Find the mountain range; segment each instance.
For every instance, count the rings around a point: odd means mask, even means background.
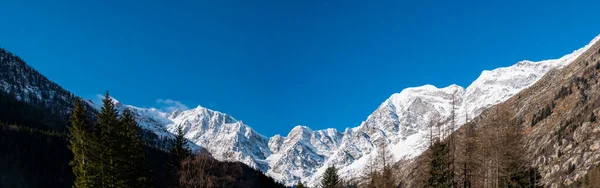
[[[168,112],[152,108],[141,108],[114,101],[120,109],[128,108],[133,112],[140,127],[151,132],[159,139],[171,138],[179,127],[183,128],[186,137],[195,150],[206,150],[216,159],[223,161],[238,161],[260,171],[289,186],[301,181],[310,186],[315,186],[326,168],[331,165],[338,167],[343,179],[354,179],[364,172],[368,160],[374,156],[380,144],[385,143],[396,161],[409,161],[424,152],[427,148],[432,130],[431,126],[439,126],[439,132],[451,132],[458,129],[464,124],[476,118],[486,110],[507,100],[533,85],[550,72],[562,69],[577,59],[600,40],[600,35],[582,48],[558,59],[539,61],[522,61],[510,66],[482,72],[480,76],[466,88],[456,85],[452,85],[442,88],[431,85],[407,88],[398,93],[393,94],[362,122],[357,122],[358,126],[339,130],[335,129],[313,130],[307,126],[297,125],[286,135],[276,135],[269,138],[259,133],[243,122],[227,114],[199,106],[193,109]],[[63,110],[55,113],[66,114],[70,111],[70,102],[76,96],[44,77],[19,59],[3,49],[0,53],[0,60],[10,59],[0,65],[0,89],[16,96],[19,100],[40,102],[49,105],[61,105]],[[87,99],[90,109],[98,109],[97,105]]]

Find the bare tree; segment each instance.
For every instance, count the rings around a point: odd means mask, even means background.
[[[441,139],[440,136],[440,128],[441,124],[439,121],[439,117],[436,115],[430,115],[428,125],[430,133],[429,134],[429,140],[430,144],[429,146],[431,147],[435,141],[439,141]],[[434,127],[437,127],[438,129],[437,136],[434,136]]]
[[[377,188],[391,188],[397,186],[396,183],[396,179],[392,171],[393,155],[389,150],[388,147],[387,141],[384,140],[378,147],[377,152],[377,159],[380,164],[379,173],[377,173],[375,184]]]
[[[373,156],[369,155],[370,156],[365,156],[363,157],[368,157],[367,163],[365,167],[366,171],[367,169],[367,174],[365,174],[364,178],[362,178],[366,180],[364,186],[367,187],[371,188],[375,187],[375,180],[377,175],[377,171],[375,161],[373,160]]]
[[[206,172],[211,169],[216,165],[214,160],[209,158],[208,156],[200,155],[201,156],[189,157],[182,161],[180,170],[179,175],[180,186],[188,188],[212,187],[216,186],[213,184],[216,183]]]
[[[450,122],[449,138],[450,154],[451,171],[453,172],[452,177],[452,187],[456,187],[455,173],[456,169],[455,167],[456,157],[456,145],[454,136],[454,132],[456,128],[456,93],[455,91],[452,95],[451,107]]]
[[[476,150],[478,149],[476,140],[475,135],[475,124],[471,123],[466,123],[468,124],[463,125],[463,130],[458,143],[459,153],[457,157],[457,163],[461,166],[460,180],[462,187],[467,188],[473,187],[473,175],[475,168],[477,168]]]

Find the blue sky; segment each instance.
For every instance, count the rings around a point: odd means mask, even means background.
[[[0,46],[20,56],[40,72],[77,95],[92,98],[108,89],[114,97],[125,103],[142,107],[193,107],[200,105],[227,113],[248,124],[264,135],[286,134],[297,124],[307,125],[314,129],[354,127],[358,125],[389,96],[407,87],[431,84],[441,87],[454,83],[465,87],[478,77],[482,70],[511,65],[523,59],[536,60],[557,58],[585,45],[600,32],[598,1],[450,1],[442,0],[404,1],[400,0],[384,1],[323,0],[227,1],[200,0],[190,1],[110,1],[2,1],[0,3]]]

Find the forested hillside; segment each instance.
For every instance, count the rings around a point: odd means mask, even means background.
[[[179,169],[173,170],[173,153],[172,148],[175,141],[163,140],[152,133],[139,128],[131,115],[113,114],[116,119],[111,119],[122,123],[115,122],[102,124],[104,116],[86,102],[75,96],[37,72],[18,57],[0,48],[0,187],[73,187],[82,171],[76,170],[78,161],[74,154],[80,153],[73,143],[78,141],[73,133],[74,120],[71,113],[77,103],[82,113],[78,114],[86,117],[86,126],[92,129],[117,130],[118,126],[128,124],[131,129],[130,134],[114,134],[110,138],[103,133],[102,151],[114,151],[109,156],[125,154],[129,156],[136,156],[141,158],[123,158],[131,161],[116,161],[102,164],[99,169],[110,169],[116,172],[123,172],[123,176],[128,178],[143,177],[143,184],[124,184],[118,182],[115,175],[104,174],[100,178],[117,184],[104,184],[99,187],[112,187],[119,185],[139,187],[179,187]],[[213,187],[265,187],[281,187],[274,180],[239,162],[227,163],[214,160],[204,152],[203,156],[214,165],[210,168],[202,168],[188,165],[186,169],[196,172],[202,172],[203,176],[211,180]],[[188,155],[175,162],[178,167],[184,159],[191,160],[197,158],[190,152]],[[87,154],[105,156],[99,149]],[[135,146],[140,150],[129,150],[127,146]],[[76,187],[98,187],[90,184]],[[92,142],[79,142],[84,145],[93,144]],[[127,142],[124,136],[135,139]],[[125,165],[134,170],[125,171]],[[141,164],[144,166],[132,166],[128,164]],[[89,138],[89,134],[79,138]],[[109,127],[102,127],[102,125],[112,125]],[[191,183],[188,187],[196,186]]]

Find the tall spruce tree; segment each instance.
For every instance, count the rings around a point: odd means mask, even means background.
[[[118,187],[120,183],[117,178],[120,175],[118,167],[118,157],[117,157],[120,146],[117,145],[121,142],[119,132],[119,118],[118,112],[108,92],[106,92],[100,112],[97,116],[99,137],[99,150],[98,154],[101,158],[99,167],[101,179],[101,187]]]
[[[170,154],[169,160],[167,166],[168,164],[169,183],[171,187],[180,187],[179,181],[179,177],[178,173],[181,166],[181,162],[191,155],[190,150],[186,147],[187,140],[184,136],[183,128],[180,125],[177,130],[177,134],[174,140],[172,141],[169,154]]]
[[[329,166],[324,173],[322,179],[320,183],[320,187],[323,188],[338,188],[342,186],[342,183],[340,178],[338,174],[337,175],[337,170],[335,166],[333,165],[331,166]]]
[[[86,115],[86,110],[79,99],[75,99],[74,103],[75,103],[70,119],[71,125],[69,128],[69,147],[73,154],[73,158],[70,164],[72,167],[73,173],[75,177],[74,187],[94,187],[98,185],[96,179],[98,176],[93,169],[94,160],[93,156],[94,154],[92,149],[94,140],[93,139],[92,125],[89,119]]]
[[[120,125],[121,141],[124,141],[119,145],[121,146],[119,156],[119,164],[121,175],[119,178],[123,182],[122,187],[147,187],[149,181],[148,177],[149,173],[148,165],[146,159],[143,142],[141,137],[139,128],[130,110],[125,109],[120,120]]]
[[[429,176],[426,183],[426,187],[439,188],[447,188],[453,186],[453,176],[454,174],[451,167],[450,154],[451,156],[450,149],[448,144],[442,142],[436,141],[430,148]]]

